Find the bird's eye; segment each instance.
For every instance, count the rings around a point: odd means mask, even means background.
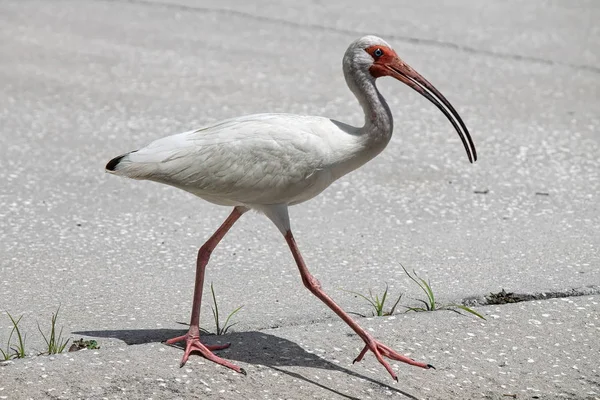
[[[379,48],[377,48],[373,53],[374,56],[377,57],[381,57],[383,55],[383,51]]]

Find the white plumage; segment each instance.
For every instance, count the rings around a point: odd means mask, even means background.
[[[111,172],[136,179],[147,179],[174,186],[187,191],[215,204],[233,206],[252,206],[274,204],[297,204],[316,196],[338,178],[355,169],[376,155],[378,151],[364,152],[368,142],[363,136],[356,134],[359,130],[325,118],[282,114],[259,114],[224,121],[214,125],[160,139],[139,150],[125,155]]]
[[[374,36],[365,36],[352,43],[343,57],[343,69],[347,84],[363,108],[366,123],[361,127],[353,127],[328,118],[285,114],[260,114],[231,119],[206,127],[157,140],[140,149],[115,158],[107,164],[106,170],[111,173],[137,179],[151,180],[179,188],[215,204],[235,207],[231,215],[199,251],[197,265],[196,285],[189,332],[183,336],[171,339],[166,343],[187,342],[182,366],[192,351],[199,351],[204,357],[240,372],[241,368],[214,355],[211,351],[221,347],[206,346],[200,342],[198,325],[204,273],[211,252],[239,217],[250,209],[261,211],[274,222],[285,237],[300,271],[304,285],[343,319],[365,341],[365,347],[355,361],[360,361],[367,351],[371,350],[392,376],[397,377],[383,356],[424,368],[432,367],[401,355],[377,341],[354,321],[324,292],[316,279],[309,273],[295,242],[290,228],[288,206],[304,202],[319,194],[336,180],[364,164],[382,151],[390,140],[393,129],[392,113],[377,88],[374,80],[383,76],[391,76],[410,86],[436,105],[448,118],[461,137],[470,161],[476,160],[475,148],[465,125],[450,103],[425,79],[401,60],[386,42]]]

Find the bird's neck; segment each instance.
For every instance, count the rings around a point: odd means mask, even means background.
[[[374,79],[370,76],[365,76],[358,70],[354,68],[354,64],[350,62],[344,62],[344,74],[349,88],[353,92],[364,111],[365,119],[364,126],[357,128],[343,124],[342,130],[348,133],[347,138],[348,142],[338,154],[334,156],[335,162],[331,172],[333,177],[337,179],[363,165],[381,152],[390,141],[393,129],[393,121],[391,112],[386,102],[376,87]]]
[[[391,137],[393,129],[393,118],[389,106],[377,88],[374,79],[370,77],[358,77],[349,82],[349,87],[356,97],[364,111],[365,117],[365,123],[361,130],[365,137],[369,142],[380,144],[384,146],[388,143]]]

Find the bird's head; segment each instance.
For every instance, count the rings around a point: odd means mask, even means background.
[[[343,64],[346,77],[353,76],[360,76],[368,81],[373,81],[378,78],[388,76],[393,77],[412,88],[433,103],[450,121],[460,137],[471,163],[477,160],[476,149],[466,126],[457,112],[447,99],[428,81],[401,59],[388,43],[376,36],[364,36],[351,44],[345,54]]]

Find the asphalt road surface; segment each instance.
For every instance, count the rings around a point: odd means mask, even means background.
[[[595,1],[387,1],[363,3],[352,1],[199,2],[182,0],[4,1],[0,5],[0,347],[6,351],[11,325],[6,311],[19,318],[28,357],[0,364],[0,399],[54,398],[377,399],[600,399],[600,4]],[[433,83],[456,106],[472,133],[480,160],[470,166],[458,137],[441,112],[419,95],[391,78],[378,83],[395,116],[395,136],[382,154],[311,201],[291,208],[292,227],[309,267],[336,301],[348,311],[370,316],[368,303],[348,291],[382,293],[387,283],[391,297],[404,293],[401,305],[414,306],[424,293],[403,273],[402,265],[429,280],[441,304],[469,302],[487,321],[450,312],[405,313],[402,306],[394,317],[356,318],[378,338],[400,352],[435,365],[438,370],[422,370],[393,362],[400,379],[396,384],[369,353],[363,362],[351,365],[363,345],[347,326],[304,288],[283,238],[264,216],[247,213],[216,250],[207,270],[206,283],[213,282],[222,314],[242,305],[229,336],[207,336],[207,342],[232,342],[220,355],[241,365],[249,373],[246,377],[195,356],[180,370],[181,350],[160,342],[185,331],[191,307],[196,251],[230,211],[157,183],[125,180],[103,173],[106,161],[158,138],[231,117],[260,112],[285,112],[326,116],[357,125],[362,122],[361,110],[342,79],[341,58],[349,43],[363,34],[377,34],[389,42],[403,59]],[[49,332],[51,315],[60,307],[58,322],[64,337],[95,339],[101,348],[45,357],[41,330]],[[529,302],[485,306],[485,296],[502,290],[525,295]],[[205,290],[201,321],[206,330],[214,331],[209,290]]]

